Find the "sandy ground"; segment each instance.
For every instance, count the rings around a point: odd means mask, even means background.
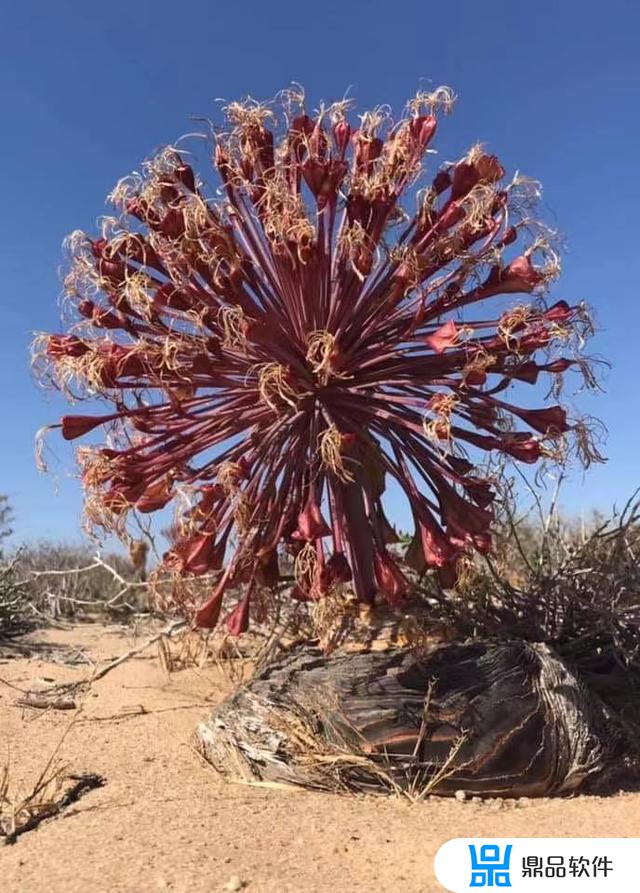
[[[104,776],[107,785],[86,795],[62,814],[21,837],[13,846],[0,847],[0,889],[5,893],[157,893],[209,893],[240,888],[255,893],[348,891],[352,893],[426,893],[442,889],[433,877],[433,857],[440,843],[457,836],[640,836],[640,794],[621,793],[607,798],[587,797],[513,805],[432,800],[416,805],[399,798],[353,797],[269,789],[223,782],[193,751],[190,738],[198,718],[230,690],[230,684],[216,668],[189,669],[166,675],[153,648],[94,683],[59,753],[71,772],[95,772]],[[84,662],[71,667],[60,662],[78,655],[79,648],[95,662],[113,658],[145,639],[147,630],[136,639],[132,631],[89,625],[66,631],[39,632],[28,641],[38,644],[30,658],[0,655],[0,679],[24,689],[44,680],[69,681],[83,678],[92,671]],[[69,712],[16,707],[17,690],[0,683],[0,764],[10,752],[11,785],[27,788],[42,770],[70,719]]]

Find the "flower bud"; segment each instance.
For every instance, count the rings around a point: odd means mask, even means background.
[[[465,197],[476,184],[479,180],[479,175],[475,165],[465,162],[459,162],[453,169],[451,189],[451,199],[456,200]]]
[[[336,146],[340,154],[344,154],[347,148],[351,135],[352,131],[350,126],[346,120],[340,120],[333,127],[333,135]]]
[[[437,124],[435,116],[431,115],[425,115],[413,118],[409,125],[410,132],[412,136],[418,143],[422,151],[425,150],[436,132]]]

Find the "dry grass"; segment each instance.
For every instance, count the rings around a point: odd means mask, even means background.
[[[14,844],[21,835],[38,827],[42,822],[58,815],[68,806],[75,802],[85,793],[104,784],[104,779],[94,774],[83,774],[79,775],[70,773],[68,767],[60,758],[60,751],[67,736],[78,719],[82,708],[80,704],[66,727],[35,781],[26,793],[11,784],[11,769],[8,763],[0,769],[0,840],[6,844]]]

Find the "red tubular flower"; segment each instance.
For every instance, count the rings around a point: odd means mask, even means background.
[[[229,632],[232,636],[238,636],[247,631],[249,625],[251,593],[249,590],[246,595],[240,601],[226,620],[226,625]]]
[[[561,406],[555,406],[543,409],[529,410],[515,408],[511,411],[532,428],[537,431],[543,434],[558,435],[566,432],[568,428],[566,411]]]
[[[298,528],[292,536],[296,539],[301,539],[309,541],[313,541],[330,535],[331,531],[323,517],[320,508],[315,499],[310,499],[298,518]]]
[[[453,94],[444,87],[411,100],[405,117],[392,124],[378,111],[362,115],[354,132],[344,100],[311,117],[290,90],[281,112],[251,101],[228,104],[214,154],[222,197],[209,199],[196,172],[170,147],[148,162],[139,176],[119,182],[111,197],[121,218],[95,239],[74,232],[66,243],[71,260],[64,287],[77,316],[72,333],[40,336],[36,364],[52,384],[72,395],[103,399],[111,408],[105,416],[64,416],[62,436],[72,440],[108,422],[109,449],[79,451],[91,516],[123,533],[129,509],[152,513],[178,497],[194,497],[174,530],[181,532],[164,559],[167,566],[187,574],[222,573],[211,597],[194,614],[197,625],[215,627],[231,583],[249,588],[226,622],[233,635],[247,629],[254,588],[279,586],[278,549],[289,548],[296,562],[292,599],[318,599],[334,587],[349,587],[361,602],[400,601],[408,583],[384,546],[395,538],[383,510],[385,487],[391,479],[405,493],[416,527],[406,561],[418,570],[436,569],[443,585],[453,585],[463,554],[491,549],[493,484],[473,470],[486,453],[496,452],[528,464],[550,454],[544,441],[560,438],[571,427],[561,406],[528,410],[497,399],[515,380],[533,385],[542,373],[560,374],[577,362],[575,358],[537,355],[539,351],[582,342],[586,327],[582,309],[560,301],[547,309],[541,294],[559,266],[554,252],[539,235],[531,243],[531,197],[520,179],[506,184],[500,161],[475,146],[459,161],[432,172],[431,183],[422,181],[440,109],[450,110]],[[535,294],[536,300],[515,306],[511,296]],[[495,311],[495,298],[502,295],[511,303]]]
[[[426,115],[413,118],[410,123],[410,129],[413,136],[417,141],[421,150],[426,149],[435,134],[437,123],[435,116],[431,115]]]
[[[544,275],[535,269],[529,257],[521,255],[504,268],[495,265],[483,285],[484,296],[513,293],[530,293],[544,281]]]
[[[502,448],[505,453],[527,464],[533,464],[537,462],[541,455],[541,447],[538,441],[528,436],[518,437],[514,435],[506,440]]]
[[[212,596],[200,606],[195,615],[195,622],[198,627],[205,629],[213,629],[217,626],[223,602],[224,590],[216,589]]]
[[[84,415],[72,416],[67,415],[62,417],[61,421],[62,435],[65,440],[72,440],[85,435],[101,425],[113,420],[118,417],[117,415],[103,416],[88,416]]]
[[[83,356],[91,349],[88,345],[80,339],[71,335],[51,335],[47,337],[45,347],[45,354],[47,358],[53,361],[69,358],[78,358]]]
[[[196,626],[206,629],[214,629],[217,625],[220,615],[226,591],[230,584],[231,576],[233,565],[229,564],[214,589],[211,596],[197,609],[193,618]]]
[[[144,493],[136,502],[136,509],[143,513],[151,513],[166,506],[173,496],[172,489],[172,482],[167,479],[162,479],[146,489]]]
[[[568,304],[566,301],[559,301],[546,311],[543,314],[545,319],[549,321],[564,322],[568,321],[574,311]]]
[[[335,145],[338,152],[341,156],[345,153],[351,137],[351,128],[347,121],[343,120],[338,120],[333,127],[333,136]]]
[[[387,552],[376,552],[374,560],[375,574],[376,582],[380,591],[386,599],[392,606],[396,606],[402,601],[406,594],[408,589],[408,582],[395,562]]]
[[[196,576],[202,575],[212,570],[220,569],[222,558],[220,547],[216,545],[214,533],[203,533],[193,537],[186,552],[182,564],[182,569],[185,573]]]
[[[418,520],[417,527],[420,538],[424,560],[427,567],[443,567],[454,562],[460,553],[460,548],[453,545],[448,539],[438,525],[434,523],[426,523]]]
[[[452,319],[445,323],[432,334],[424,338],[425,343],[436,353],[441,354],[446,350],[454,346],[458,343],[459,335],[459,328]]]

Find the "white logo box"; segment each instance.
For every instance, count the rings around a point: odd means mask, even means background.
[[[458,838],[446,842],[435,855],[434,870],[437,879],[444,889],[457,893],[509,890],[515,893],[581,893],[610,893],[640,893],[640,838]]]

